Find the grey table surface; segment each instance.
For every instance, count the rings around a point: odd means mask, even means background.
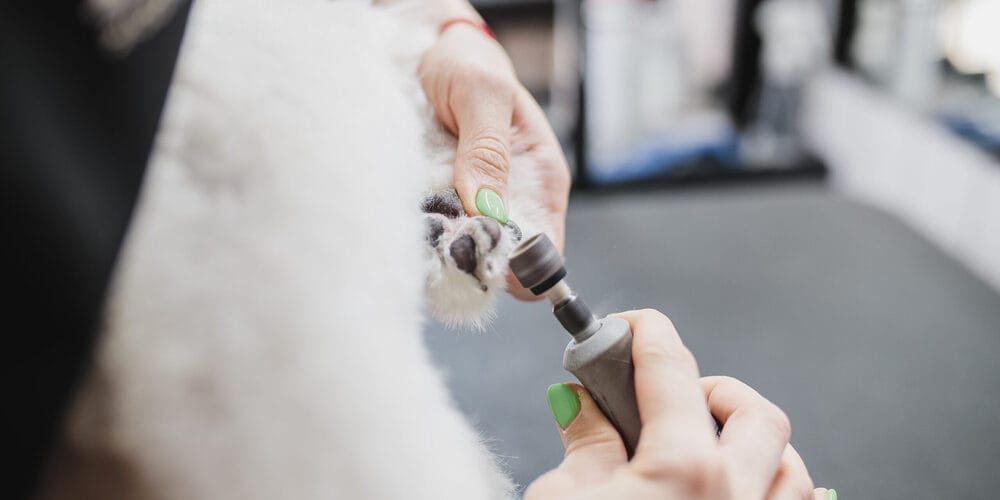
[[[568,220],[567,267],[571,284],[599,314],[642,307],[659,308],[672,318],[705,374],[729,374],[748,382],[786,411],[793,424],[793,443],[804,458],[817,485],[837,488],[841,499],[913,499],[990,498],[996,495],[1000,462],[1000,295],[895,218],[842,199],[816,183],[573,196]],[[548,384],[572,380],[561,368],[561,355],[567,339],[543,303],[522,303],[504,297],[495,323],[484,332],[454,331],[433,323],[427,327],[427,342],[459,405],[504,459],[515,480],[523,485],[559,463],[563,450],[543,396]]]

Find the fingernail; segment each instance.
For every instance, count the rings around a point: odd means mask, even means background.
[[[561,428],[564,429],[573,421],[578,414],[581,408],[579,398],[575,390],[570,386],[566,384],[554,384],[548,387],[546,396],[551,411],[554,418]]]
[[[489,188],[482,188],[477,192],[475,202],[477,208],[482,215],[495,219],[502,224],[507,224],[507,212],[502,199],[497,192]]]
[[[837,493],[835,489],[829,489],[827,490],[826,499],[829,500],[837,500]]]

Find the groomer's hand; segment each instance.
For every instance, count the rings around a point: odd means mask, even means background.
[[[500,45],[485,33],[466,23],[457,23],[447,26],[432,47],[423,55],[418,72],[424,91],[438,118],[458,139],[453,183],[468,215],[485,215],[506,223],[508,210],[507,198],[511,151],[530,156],[543,185],[544,199],[539,200],[549,213],[552,241],[562,250],[570,179],[567,165],[556,137],[540,107],[518,80],[508,57]],[[522,287],[509,274],[508,287],[512,294],[521,299],[535,299],[533,295]]]
[[[549,388],[549,400],[566,450],[563,462],[530,485],[524,499],[761,499],[836,499],[836,491],[814,487],[803,461],[790,444],[790,423],[783,412],[747,385],[731,377],[699,377],[695,359],[682,342],[669,319],[657,311],[647,310],[618,314],[630,323],[634,335],[633,346],[636,393],[643,427],[634,457],[628,462],[622,440],[583,387],[564,383]],[[723,426],[718,436],[713,418]]]

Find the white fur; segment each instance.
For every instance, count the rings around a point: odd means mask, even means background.
[[[489,499],[508,497],[513,489],[476,433],[455,408],[420,336],[422,289],[452,292],[432,299],[432,310],[458,317],[464,307],[481,318],[498,289],[471,305],[460,300],[470,283],[444,260],[429,258],[418,204],[424,195],[449,185],[453,143],[427,122],[427,106],[414,97],[413,57],[395,43],[425,39],[364,4],[317,0],[195,1],[139,204],[113,279],[104,334],[91,372],[72,411],[43,496],[49,498],[272,499],[276,498]],[[510,215],[529,234],[544,217],[530,202],[535,187],[527,165],[517,159],[511,173]],[[506,254],[491,255],[493,265],[506,267]]]

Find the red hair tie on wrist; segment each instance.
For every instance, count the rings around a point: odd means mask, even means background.
[[[492,39],[496,40],[496,37],[494,33],[485,22],[475,20],[467,18],[454,18],[443,21],[439,28],[439,34],[444,33],[445,30],[454,25],[459,24],[466,24],[475,28]]]

